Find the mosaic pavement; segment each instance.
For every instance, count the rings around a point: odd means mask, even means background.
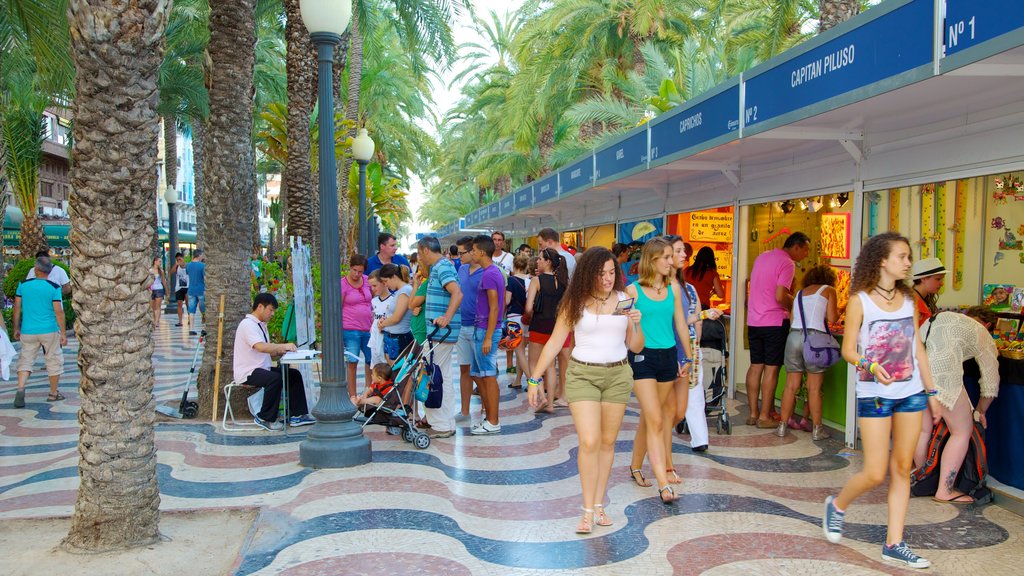
[[[908,574],[879,560],[886,511],[884,491],[876,490],[864,496],[848,513],[846,535],[840,546],[827,543],[820,531],[821,502],[859,467],[858,457],[836,440],[813,444],[802,431],[780,440],[768,431],[739,425],[730,437],[712,434],[708,453],[692,454],[686,437],[675,438],[674,462],[684,480],[676,506],[662,506],[653,488],[637,488],[628,475],[629,453],[637,425],[636,404],[631,405],[619,439],[607,510],[616,523],[582,538],[572,533],[580,514],[574,428],[567,410],[535,417],[524,396],[502,386],[501,436],[472,437],[464,427],[452,438],[436,440],[423,452],[376,427],[367,428],[374,450],[372,464],[348,470],[311,471],[298,466],[297,448],[305,429],[288,438],[280,433],[224,433],[210,423],[165,423],[158,425],[159,477],[163,510],[257,507],[260,514],[236,564],[236,574],[286,575],[411,573],[456,575],[563,574],[725,575],[730,574]],[[12,410],[13,382],[0,391],[0,519],[70,515],[77,485],[77,343],[72,341],[66,353],[65,402],[46,404],[44,375],[30,379],[26,409]],[[1009,575],[1024,553],[1024,519],[994,505],[973,510],[916,498],[911,503],[906,540],[934,563],[930,573]],[[157,398],[164,402],[180,396],[196,341],[166,320],[156,338]],[[735,403],[729,405],[735,422],[743,422]]]

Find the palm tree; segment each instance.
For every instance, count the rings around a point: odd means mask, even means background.
[[[223,319],[225,326],[234,327],[250,309],[250,292],[239,287],[249,286],[248,262],[252,247],[252,228],[257,217],[253,144],[253,112],[252,107],[256,36],[255,0],[221,0],[211,3],[209,52],[210,68],[210,119],[206,126],[205,159],[205,190],[199,216],[205,225],[205,248],[207,256],[207,297],[209,304],[204,322],[213,316],[221,295],[225,296]],[[213,396],[212,383],[215,360],[214,355],[205,355],[200,374],[200,413],[210,417]],[[224,330],[222,366],[230,373],[233,357],[234,330]]]
[[[0,99],[0,125],[6,157],[6,171],[17,203],[22,212],[19,252],[24,256],[32,255],[48,246],[37,211],[39,194],[38,183],[39,171],[42,164],[42,147],[45,136],[43,122],[43,112],[50,99],[38,89],[38,80],[30,60],[15,57],[10,60],[20,60],[20,71],[13,72],[9,61],[5,89]]]
[[[73,305],[78,318],[75,328],[80,345],[81,391],[79,461],[80,485],[69,532],[62,545],[69,549],[100,551],[147,545],[159,541],[159,492],[157,484],[154,422],[152,322],[146,285],[155,230],[152,219],[159,128],[157,87],[164,29],[170,5],[159,0],[138,0],[130,6],[116,1],[71,0],[68,14],[74,39],[72,48],[77,77],[74,104],[74,162],[71,169],[71,229]]]
[[[286,151],[293,152],[285,156],[282,192],[285,206],[285,220],[288,233],[318,244],[318,190],[312,179],[310,125],[314,103],[316,99],[317,71],[314,58],[315,52],[299,13],[299,0],[284,0],[287,46],[286,58],[288,98]]]
[[[861,0],[818,0],[819,18],[819,25],[818,29],[819,33],[824,31],[859,14],[862,2]]]

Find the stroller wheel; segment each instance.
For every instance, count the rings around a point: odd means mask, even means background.
[[[413,442],[416,436],[416,434],[413,430],[409,429],[404,429],[402,432],[402,438],[407,442]]]
[[[719,419],[719,424],[722,429],[724,429],[727,435],[731,435],[731,424],[729,420],[728,415],[723,413],[723,414]]]
[[[716,434],[721,435],[722,433],[722,424],[721,419],[717,419],[716,422]]]
[[[402,434],[403,430],[401,427],[395,426],[386,426],[386,434],[391,435],[397,436]]]
[[[413,441],[414,445],[419,449],[425,449],[429,447],[431,442],[430,437],[425,434],[418,434]]]

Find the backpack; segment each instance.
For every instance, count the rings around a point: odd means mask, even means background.
[[[979,422],[975,422],[966,456],[955,481],[954,488],[972,497],[977,505],[991,502],[993,497],[986,481],[988,471],[986,446],[984,440],[985,431]],[[926,459],[922,465],[911,473],[911,495],[916,496],[934,496],[941,480],[939,477],[942,452],[950,436],[949,429],[944,421],[940,421],[933,429],[928,444]]]

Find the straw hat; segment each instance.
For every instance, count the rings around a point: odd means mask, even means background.
[[[911,268],[912,279],[916,280],[939,274],[947,274],[948,272],[940,259],[932,257],[913,262],[912,269]]]

